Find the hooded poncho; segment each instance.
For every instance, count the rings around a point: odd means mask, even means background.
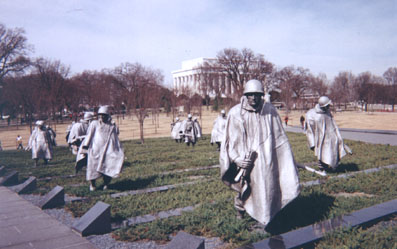
[[[93,180],[99,177],[103,174],[112,177],[118,177],[122,169],[124,158],[124,153],[118,137],[118,129],[115,124],[107,123],[95,120],[90,123],[86,137],[83,142],[83,146],[88,148],[87,171],[86,180]]]
[[[224,117],[221,115],[220,114],[214,122],[213,127],[211,134],[211,143],[221,142],[222,141],[226,125],[226,117]]]
[[[328,165],[333,168],[337,167],[340,159],[346,155],[343,140],[341,136],[338,128],[331,115],[329,111],[325,111],[321,109],[318,103],[313,109],[309,110],[306,114],[306,121],[305,126],[306,134],[308,141],[310,147],[314,147],[314,151],[317,158],[322,162]]]
[[[252,217],[263,224],[267,225],[270,221],[281,209],[298,196],[300,191],[298,175],[290,145],[287,137],[285,133],[279,116],[276,110],[271,103],[261,103],[259,110],[254,110],[251,106],[247,104],[247,98],[243,96],[240,104],[233,107],[228,114],[224,139],[221,146],[220,157],[221,178],[225,184],[242,194],[242,206],[247,213]],[[239,158],[244,158],[249,151],[255,152],[256,158],[250,174],[244,179],[236,181],[239,170],[235,162]]]

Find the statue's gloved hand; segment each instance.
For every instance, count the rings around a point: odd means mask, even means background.
[[[250,169],[252,167],[253,163],[254,162],[250,159],[244,158],[238,158],[235,160],[235,164],[236,163],[238,167],[245,169]]]

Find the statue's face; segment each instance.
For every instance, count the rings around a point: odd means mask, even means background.
[[[262,95],[261,93],[247,93],[246,96],[247,96],[248,104],[254,108],[257,108],[259,105],[261,101]]]
[[[324,107],[322,107],[320,108],[324,111],[328,111],[330,107],[330,105],[328,105]]]
[[[105,123],[107,123],[109,119],[109,116],[104,114],[99,114],[98,116],[99,120]]]

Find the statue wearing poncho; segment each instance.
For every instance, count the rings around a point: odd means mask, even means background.
[[[279,116],[276,110],[271,103],[264,103],[261,98],[254,108],[250,102],[248,95],[241,97],[241,103],[233,107],[230,111],[227,118],[225,135],[221,145],[220,159],[221,177],[224,183],[229,186],[238,193],[235,199],[235,208],[240,211],[245,211],[253,218],[265,225],[284,207],[290,202],[297,197],[300,191],[298,175],[290,145],[287,137],[285,133]]]
[[[338,127],[335,122],[329,110],[330,105],[332,105],[332,101],[326,96],[319,97],[319,102],[313,109],[309,110],[306,114],[305,130],[309,146],[314,152],[319,161],[319,169],[336,169],[339,163],[340,159],[346,155],[346,150],[350,155],[352,153],[351,149],[346,145],[344,143]]]

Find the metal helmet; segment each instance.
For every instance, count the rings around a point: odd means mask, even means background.
[[[93,119],[93,113],[91,112],[86,112],[84,115],[84,120],[88,121]]]
[[[190,114],[189,113],[187,117],[190,119],[192,118],[192,115]]]
[[[36,123],[37,126],[43,126],[44,125],[44,121],[42,120],[37,120]]]
[[[247,82],[244,87],[244,94],[251,93],[259,93],[264,94],[264,89],[262,83],[258,80],[252,79]]]
[[[319,106],[321,107],[325,107],[329,105],[332,105],[332,101],[326,96],[321,96],[318,101]]]
[[[192,119],[195,121],[198,119],[196,116]]]
[[[225,110],[222,109],[221,112],[221,114],[225,114],[226,113]]]
[[[107,106],[101,106],[98,110],[98,114],[101,114],[110,115],[109,111],[109,107]]]

